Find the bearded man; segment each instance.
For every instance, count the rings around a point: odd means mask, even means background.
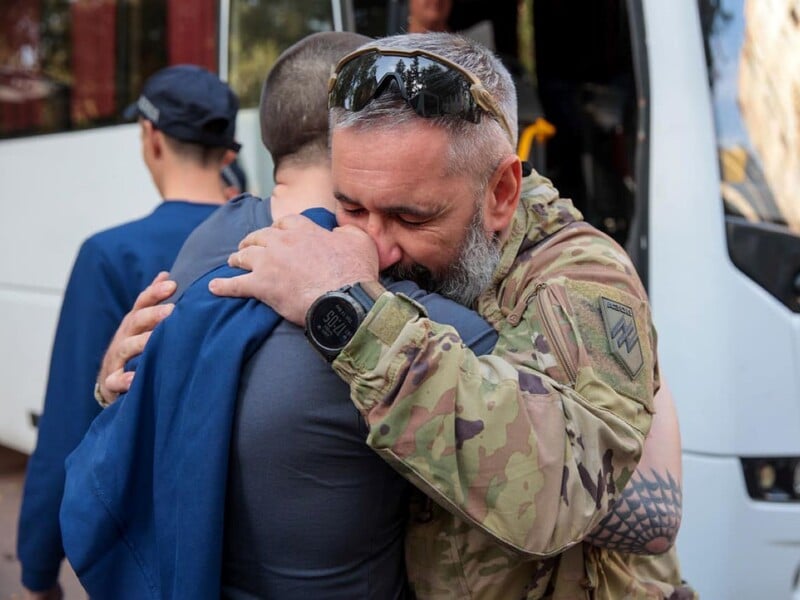
[[[336,67],[330,90],[332,173],[339,228],[327,232],[300,216],[288,216],[247,237],[228,263],[253,272],[233,278],[210,281],[214,294],[259,298],[291,322],[305,326],[308,339],[350,388],[351,399],[369,425],[368,444],[428,497],[415,504],[406,535],[408,577],[417,596],[429,598],[630,598],[692,597],[691,590],[682,586],[673,552],[648,570],[633,553],[591,547],[589,534],[608,515],[637,465],[650,424],[659,380],[654,331],[647,296],[626,253],[612,240],[583,221],[579,212],[544,178],[535,173],[525,178],[516,154],[516,98],[510,74],[486,48],[451,34],[410,34],[373,41],[342,59]],[[499,339],[491,356],[476,356],[451,327],[432,321],[418,302],[380,286],[381,275],[406,278],[476,309],[498,331]]]

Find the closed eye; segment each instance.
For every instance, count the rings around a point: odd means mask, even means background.
[[[342,212],[343,212],[352,217],[362,216],[360,215],[366,214],[366,210],[362,207],[355,206],[349,209],[346,205],[342,205]]]
[[[410,227],[420,227],[428,223],[431,219],[426,217],[422,217],[418,215],[400,214],[396,214],[395,219],[405,226]]]

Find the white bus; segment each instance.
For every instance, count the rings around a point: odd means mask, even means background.
[[[684,444],[684,522],[677,543],[684,573],[705,599],[800,598],[800,199],[800,70],[800,3],[796,0],[454,0],[450,28],[481,33],[515,73],[520,92],[520,129],[541,132],[531,159],[584,213],[588,220],[623,243],[635,260],[653,301],[662,367],[676,397]],[[244,142],[242,161],[255,193],[269,193],[272,167],[260,144],[255,110],[262,78],[279,52],[307,32],[342,28],[376,36],[404,30],[407,0],[207,0],[117,1],[16,0],[0,5],[0,187],[6,212],[0,231],[0,442],[27,452],[34,446],[36,416],[41,409],[49,354],[63,288],[80,242],[92,232],[146,213],[159,201],[139,158],[136,127],[119,123],[118,115],[150,73],[166,64],[195,61],[221,73],[243,98],[237,136]]]

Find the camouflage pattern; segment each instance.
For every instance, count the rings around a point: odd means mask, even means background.
[[[492,284],[478,299],[477,308],[500,334],[493,355],[476,358],[450,327],[431,322],[419,305],[401,295],[383,294],[348,346],[334,362],[335,371],[351,385],[351,397],[371,428],[367,443],[425,494],[412,503],[406,546],[408,575],[418,599],[678,598],[680,580],[673,553],[654,560],[667,580],[656,583],[636,565],[652,558],[622,555],[581,543],[614,504],[636,466],[651,422],[654,395],[659,385],[655,334],[645,291],[627,255],[613,240],[586,224],[571,202],[560,198],[549,181],[535,173],[524,181],[523,195]]]

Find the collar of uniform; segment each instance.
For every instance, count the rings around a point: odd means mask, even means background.
[[[511,228],[511,231],[503,247],[500,261],[494,275],[494,283],[498,284],[505,279],[517,257],[523,252],[573,222],[583,220],[583,216],[574,206],[571,200],[558,197],[559,193],[550,180],[535,171],[523,181],[521,196]]]
[[[534,171],[529,176],[523,179],[521,196],[508,238],[503,245],[500,261],[494,273],[492,285],[483,292],[478,300],[481,314],[491,322],[501,319],[502,315],[497,302],[497,291],[509,274],[518,256],[525,251],[571,223],[583,220],[583,216],[574,206],[571,200],[558,197],[559,193],[550,180]]]

